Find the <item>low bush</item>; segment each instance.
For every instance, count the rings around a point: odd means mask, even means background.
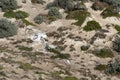
[[[85,31],[90,31],[97,30],[101,29],[101,27],[99,23],[93,20],[94,21],[88,21],[87,24],[83,29]]]
[[[62,15],[60,13],[58,8],[54,7],[52,7],[51,9],[50,7],[50,11],[49,9],[48,15],[56,19],[61,19],[62,17]]]

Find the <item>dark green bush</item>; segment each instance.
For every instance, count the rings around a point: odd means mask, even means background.
[[[14,10],[18,8],[17,3],[17,1],[15,0],[0,0],[0,9],[1,7],[2,11],[5,11]]]
[[[40,15],[39,15],[35,17],[34,20],[35,23],[40,24],[43,22],[44,22],[44,16]]]
[[[101,27],[99,23],[93,20],[94,21],[90,21],[86,23],[88,24],[83,28],[83,30],[88,31],[98,30],[102,28]]]
[[[0,38],[9,37],[17,34],[17,28],[14,24],[9,21],[5,19],[0,19]]]
[[[82,47],[81,45],[81,50],[85,51],[89,49],[90,46],[88,45],[83,45]]]
[[[55,18],[55,19],[59,19],[63,17],[62,16],[60,13],[58,8],[54,7],[50,8],[50,9],[48,13],[48,15]]]

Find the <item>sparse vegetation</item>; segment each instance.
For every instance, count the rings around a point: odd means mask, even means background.
[[[39,69],[38,67],[32,66],[32,65],[28,63],[24,63],[19,61],[15,62],[21,66],[18,67],[26,71],[28,70]]]
[[[99,49],[95,49],[92,53],[97,56],[101,58],[105,58],[110,57],[110,58],[114,57],[114,55],[110,49],[106,48],[103,48]]]
[[[75,77],[67,76],[63,79],[66,80],[79,80]]]
[[[97,70],[102,71],[106,70],[107,66],[102,64],[97,65],[94,69]]]
[[[14,24],[9,21],[5,19],[0,19],[0,38],[9,37],[17,34],[17,28]]]
[[[80,26],[84,23],[85,19],[90,15],[90,13],[86,11],[81,11],[77,10],[79,11],[72,11],[68,12],[68,14],[66,18],[68,19],[72,19],[79,20],[73,24],[76,24],[74,25]]]
[[[19,49],[23,51],[23,50],[26,51],[32,51],[34,49],[32,47],[28,47],[22,46],[17,46]]]
[[[115,11],[113,7],[109,7],[105,9],[101,14],[103,18],[112,17],[120,17],[119,11],[118,13],[116,10]]]
[[[97,30],[101,29],[101,27],[99,23],[93,20],[94,21],[90,21],[86,23],[88,24],[82,29],[85,31],[90,31]]]
[[[26,25],[26,26],[30,25],[35,26],[35,24],[32,24],[34,23],[27,21],[29,20],[23,19],[22,20]]]
[[[68,54],[62,53],[57,50],[53,48],[49,48],[48,51],[51,52],[52,52],[56,55],[51,56],[52,59],[60,58],[61,59],[67,59],[71,56]]]

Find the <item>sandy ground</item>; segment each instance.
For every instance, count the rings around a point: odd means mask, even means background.
[[[69,69],[73,76],[76,76],[77,78],[81,78],[83,77],[82,73],[83,74],[81,70],[84,70],[88,69],[92,72],[90,73],[98,76],[101,77],[101,80],[107,80],[107,78],[111,78],[111,80],[120,80],[120,79],[111,76],[107,76],[101,72],[94,70],[94,68],[96,65],[97,64],[104,64],[108,63],[111,59],[112,58],[107,58],[103,59],[95,56],[96,55],[91,54],[91,52],[87,51],[88,52],[81,51],[80,47],[83,45],[88,44],[88,43],[93,36],[95,35],[96,31],[87,32],[83,31],[82,27],[84,27],[88,21],[93,20],[94,20],[100,23],[103,29],[108,29],[104,26],[107,24],[116,24],[120,25],[120,20],[114,17],[103,19],[100,15],[101,12],[99,11],[95,11],[90,8],[92,4],[93,3],[89,2],[84,4],[87,6],[88,10],[91,14],[91,17],[88,17],[80,29],[78,26],[72,25],[71,24],[75,22],[75,20],[71,20],[61,19],[55,21],[50,24],[43,23],[39,25],[38,24],[35,28],[47,33],[54,32],[54,31],[59,33],[60,34],[65,33],[63,32],[67,33],[63,35],[60,38],[48,37],[48,41],[51,45],[54,41],[58,41],[62,39],[62,38],[66,38],[65,39],[63,44],[60,45],[68,45],[67,46],[62,52],[67,53],[69,53],[71,56],[70,60],[69,58],[70,64],[66,64],[66,58],[65,60],[55,59],[57,60],[52,60],[48,57],[53,53],[50,53],[46,54],[38,59],[41,59],[32,64],[32,61],[28,58],[21,56],[21,53],[16,53],[16,55],[11,55],[7,54],[10,58],[11,56],[13,60],[21,61],[31,63],[31,64],[40,68],[45,72],[49,72],[48,73],[57,68],[59,68],[54,64],[58,64],[67,67],[66,70]],[[19,4],[23,6],[21,7],[23,8],[19,9],[27,12],[31,15],[26,19],[33,21],[33,18],[37,15],[41,13],[42,14],[47,14],[48,11],[44,9],[47,3],[43,5],[31,4],[30,0],[27,0],[27,3],[25,4]],[[111,27],[109,30],[111,32],[107,33],[106,32],[107,36],[105,39],[97,39],[93,45],[91,45],[91,49],[93,49],[97,46],[111,46],[111,41],[109,41],[109,38],[113,37],[117,32],[114,28]],[[18,65],[14,64],[15,65],[12,69],[12,65],[7,64],[5,63],[6,68],[8,68],[6,72],[8,71],[8,73],[11,67],[11,70],[15,69],[15,73],[16,72],[22,76],[25,74],[31,78],[29,79],[25,79],[24,77],[24,80],[33,80],[34,77],[36,77],[36,75],[34,75],[32,71],[30,72],[24,71],[21,69],[13,68],[17,66]],[[26,37],[24,31],[26,30],[24,29],[20,29],[18,33],[19,33],[15,38],[16,40],[23,39]],[[83,39],[77,41],[73,39],[66,37],[71,34],[73,34],[73,37],[80,37]],[[69,29],[64,31],[61,32],[57,31],[58,27],[59,29],[61,27],[65,27]],[[5,39],[1,39],[0,42],[1,42],[0,44],[7,45],[10,47],[13,45],[8,45],[10,43],[9,41],[4,44],[3,43]],[[75,49],[76,50],[70,51],[70,47],[72,44]],[[17,77],[14,77],[13,80],[16,80],[16,78],[19,78],[18,80],[21,80],[20,79],[17,74]],[[2,17],[3,13],[0,12],[0,18]],[[54,0],[46,0],[48,3]],[[88,75],[88,80],[91,80],[89,76]],[[59,45],[57,45],[57,46],[61,46]],[[0,55],[0,56],[4,56],[2,55]],[[48,80],[50,79],[45,79]],[[104,43],[105,42],[107,43]]]

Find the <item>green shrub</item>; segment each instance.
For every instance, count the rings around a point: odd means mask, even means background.
[[[65,17],[68,19],[72,19],[79,20],[73,24],[76,24],[74,25],[80,26],[84,23],[85,19],[90,15],[90,13],[86,11],[71,11],[67,13],[69,14]]]
[[[110,57],[110,58],[114,57],[114,55],[110,49],[106,48],[101,48],[103,49],[95,49],[92,53],[97,56],[103,58],[105,58]]]
[[[7,18],[14,18],[15,17],[15,13],[11,10],[6,12],[5,12],[3,16]]]
[[[102,28],[101,27],[99,23],[93,20],[94,21],[90,21],[86,23],[88,24],[83,28],[83,30],[88,31],[98,30]]]
[[[2,11],[5,11],[14,10],[18,8],[17,3],[17,1],[15,0],[0,0],[0,9],[1,7]]]
[[[15,13],[15,18],[18,19],[23,19],[28,17],[29,15],[29,14],[23,11],[18,11],[16,12]]]
[[[59,19],[63,17],[62,16],[60,13],[58,8],[54,7],[50,8],[50,9],[48,13],[48,15],[55,18],[55,19]]]
[[[34,20],[35,23],[40,24],[43,22],[44,22],[44,16],[40,15],[39,15],[35,17]]]
[[[10,18],[23,19],[28,17],[29,15],[29,14],[23,11],[17,11],[15,12],[11,10],[6,12],[5,12],[3,16],[9,18]]]
[[[120,32],[120,25],[114,25],[116,30],[119,32]]]
[[[32,4],[33,3],[43,4],[42,5],[46,2],[45,1],[41,0],[31,0]]]
[[[5,19],[0,19],[0,38],[9,37],[17,34],[17,28],[14,24],[9,21]]]

